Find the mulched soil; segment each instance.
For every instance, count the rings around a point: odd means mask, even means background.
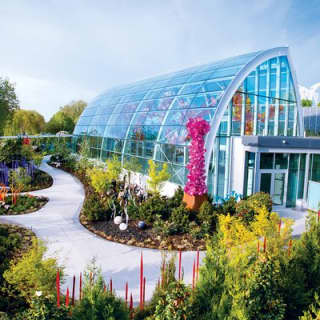
[[[138,221],[130,220],[127,230],[123,231],[120,230],[118,225],[115,225],[113,221],[104,221],[92,222],[87,220],[81,211],[80,216],[80,221],[83,226],[92,232],[110,241],[121,243],[138,247],[158,249],[169,250],[179,250],[183,251],[192,250],[205,250],[205,239],[198,240],[193,238],[190,234],[168,236],[167,238],[162,238],[150,227],[145,228],[147,229],[142,230],[137,227]],[[69,168],[65,168],[61,166],[57,168],[67,172],[75,176],[83,183],[86,195],[89,191],[89,189],[83,176],[76,172],[72,172]],[[55,166],[49,163],[50,165]]]
[[[118,225],[115,225],[113,221],[106,221],[92,222],[86,221],[83,215],[80,220],[84,226],[93,232],[108,240],[120,243],[139,247],[160,249],[173,250],[179,250],[183,251],[188,250],[205,250],[205,240],[197,240],[187,234],[170,236],[166,238],[161,238],[160,235],[156,234],[152,228],[148,227],[142,230],[137,227],[138,221],[132,220],[129,223],[127,230],[123,231],[120,230]]]

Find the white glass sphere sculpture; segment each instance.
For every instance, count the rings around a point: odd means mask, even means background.
[[[114,223],[118,225],[121,224],[122,220],[122,217],[120,216],[116,216],[114,219]]]
[[[119,225],[119,229],[122,231],[125,231],[127,229],[128,225],[126,223],[122,223]]]

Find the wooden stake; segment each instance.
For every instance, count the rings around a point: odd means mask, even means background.
[[[267,240],[265,236],[264,240],[263,251],[265,254],[267,247]]]
[[[280,218],[278,231],[280,234],[281,229],[282,221]]]
[[[257,251],[259,255],[260,252],[260,241],[258,240],[257,247]]]
[[[110,292],[112,293],[113,292],[113,288],[112,277],[110,280]]]

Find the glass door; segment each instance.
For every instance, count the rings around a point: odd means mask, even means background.
[[[287,170],[260,170],[260,191],[270,194],[274,205],[279,206],[284,206],[285,204],[287,184]]]
[[[276,205],[283,206],[284,204],[285,183],[286,177],[286,173],[274,173],[273,176],[273,185],[272,200],[274,205]]]

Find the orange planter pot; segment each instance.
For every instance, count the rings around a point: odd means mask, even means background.
[[[208,198],[207,194],[201,195],[190,195],[186,193],[184,193],[183,202],[185,202],[188,209],[190,209],[198,211],[202,204],[204,202],[208,200]]]

